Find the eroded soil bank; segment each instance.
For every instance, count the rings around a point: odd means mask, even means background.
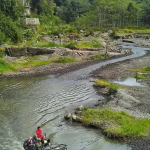
[[[115,110],[121,111],[122,110],[135,116],[141,118],[146,117],[150,118],[150,77],[146,79],[138,81],[140,82],[145,86],[134,86],[121,89],[119,89],[116,95],[108,97],[108,101],[104,100],[99,102],[99,105],[102,106],[106,105],[106,106]],[[104,79],[108,80],[124,78],[131,77],[135,77],[136,73],[136,72],[131,71],[132,69],[136,69],[149,66],[150,64],[150,54],[147,54],[147,55],[140,58],[137,58],[120,62],[113,64],[108,65],[96,70],[97,71],[92,72],[91,76],[97,79]],[[131,141],[128,143],[132,148],[132,150],[148,150],[150,145],[150,138],[146,139],[143,139],[139,140]],[[99,94],[101,94],[101,90],[100,89],[96,89]]]

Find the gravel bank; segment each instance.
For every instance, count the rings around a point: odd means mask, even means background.
[[[124,57],[125,56],[130,54],[121,54],[115,53],[118,55],[112,55],[111,57],[104,60],[100,60],[86,61],[80,61],[72,63],[54,63],[47,65],[42,66],[33,68],[30,70],[21,70],[18,72],[14,72],[6,74],[0,74],[0,80],[7,78],[9,78],[24,77],[29,76],[44,75],[48,74],[53,75],[62,75],[70,72],[73,71],[83,68],[84,68],[93,64],[95,64],[106,60],[110,60],[116,58]]]
[[[144,86],[140,87],[135,86],[118,90],[117,94],[114,96],[108,97],[108,101],[104,104],[100,102],[100,105],[105,105],[115,110],[120,111],[122,110],[135,116],[141,118],[146,117],[150,118],[150,78],[147,79],[139,81],[144,84]],[[147,55],[140,58],[136,58],[131,60],[127,60],[122,62],[117,63],[108,65],[96,70],[97,71],[92,72],[91,76],[95,78],[105,79],[108,80],[113,79],[117,79],[129,77],[134,77],[136,74],[136,72],[132,72],[131,69],[135,69],[150,66],[150,54],[147,54]],[[146,139],[141,139],[129,142],[128,145],[132,147],[132,150],[149,150],[150,148],[150,138]],[[97,88],[97,92],[100,93],[100,92]]]

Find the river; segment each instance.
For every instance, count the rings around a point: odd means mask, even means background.
[[[9,79],[0,81],[0,146],[0,150],[23,150],[22,144],[24,140],[30,136],[34,135],[36,128],[40,125],[45,133],[50,136],[53,143],[63,143],[68,145],[68,150],[109,150],[107,149],[116,150],[128,150],[132,149],[124,143],[108,139],[102,135],[101,131],[97,129],[86,128],[78,124],[74,123],[70,121],[65,121],[63,118],[66,113],[71,111],[78,106],[83,105],[83,106],[88,105],[87,106],[95,104],[99,100],[104,98],[98,95],[97,94],[93,87],[93,82],[90,82],[90,72],[104,65],[121,61],[128,59],[139,57],[145,55],[147,48],[136,47],[132,44],[123,44],[124,47],[132,48],[133,53],[132,55],[107,61],[90,66],[61,76],[54,76],[50,75],[36,76],[21,78]]]

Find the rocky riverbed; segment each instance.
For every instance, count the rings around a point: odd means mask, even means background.
[[[150,75],[149,78],[142,80],[138,81],[145,86],[134,86],[121,89],[118,90],[117,94],[113,96],[107,97],[107,102],[106,100],[102,101],[100,101],[98,105],[101,106],[105,105],[110,108],[117,111],[122,111],[122,110],[137,117],[142,118],[146,117],[150,118]],[[131,69],[136,69],[144,67],[150,66],[150,54],[147,54],[147,55],[143,57],[116,63],[105,66],[93,72],[92,72],[91,76],[95,78],[101,79],[112,80],[117,80],[122,78],[135,77],[136,73],[136,72],[131,71]],[[130,141],[128,144],[132,147],[133,150],[148,150],[149,148],[149,144],[150,138],[146,139],[143,139],[134,141]],[[100,89],[96,89],[98,93],[101,93]]]

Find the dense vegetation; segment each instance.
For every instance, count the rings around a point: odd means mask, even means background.
[[[0,39],[2,43],[15,43],[22,42],[24,39],[29,40],[33,39],[38,41],[42,39],[41,38],[43,32],[48,35],[51,36],[55,35],[60,36],[60,32],[64,35],[68,33],[78,33],[82,29],[89,33],[90,35],[92,30],[99,30],[103,28],[135,28],[145,28],[149,27],[150,21],[150,1],[148,0],[88,0],[32,0],[28,0],[30,4],[31,8],[31,14],[26,17],[38,17],[41,24],[34,29],[34,28],[31,29],[26,26],[23,21],[25,17],[23,7],[19,0],[0,0],[0,35],[1,39]]]

